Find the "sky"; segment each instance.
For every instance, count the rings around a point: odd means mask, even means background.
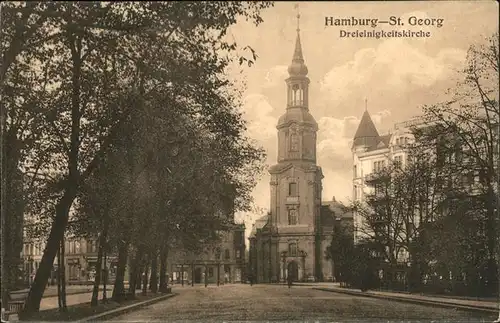
[[[498,3],[494,1],[450,2],[446,1],[404,2],[276,2],[274,7],[265,10],[262,15],[264,22],[257,27],[243,20],[231,27],[229,35],[242,47],[248,45],[256,51],[258,58],[254,65],[235,72],[231,77],[238,82],[245,82],[243,112],[248,124],[248,135],[267,151],[267,165],[274,165],[277,160],[277,120],[286,110],[286,88],[284,80],[288,77],[287,68],[291,61],[295,44],[298,9],[300,13],[300,34],[305,63],[309,68],[310,88],[309,110],[319,124],[317,139],[317,164],[321,166],[324,174],[322,199],[347,202],[351,199],[352,176],[352,157],[350,145],[360,119],[366,106],[380,133],[387,133],[395,124],[420,114],[421,106],[440,102],[447,97],[446,91],[455,85],[461,76],[460,71],[465,61],[468,47],[474,43],[481,42],[498,30]],[[427,38],[350,38],[340,37],[340,31],[374,30],[370,27],[336,26],[325,26],[325,16],[337,18],[363,18],[387,20],[392,16],[400,17],[405,26],[390,26],[382,23],[374,29],[388,31],[395,30],[427,31],[432,34]],[[270,206],[269,174],[265,171],[254,190],[253,195],[256,206],[268,210]],[[443,19],[442,27],[432,26],[409,26],[408,17]],[[253,223],[261,214],[240,214],[239,218],[245,222],[248,237]]]

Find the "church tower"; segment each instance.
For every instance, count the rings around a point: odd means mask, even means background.
[[[270,265],[271,281],[284,280],[290,273],[296,280],[306,279],[312,277],[321,280],[321,264],[324,252],[318,237],[320,233],[321,183],[323,177],[321,168],[316,165],[316,141],[318,125],[314,118],[309,111],[309,84],[308,71],[303,55],[300,36],[300,29],[297,28],[296,42],[291,64],[288,69],[289,76],[286,80],[286,90],[287,102],[285,112],[279,119],[277,126],[278,134],[278,156],[277,164],[269,168],[269,172],[271,176],[271,202],[268,226],[273,235],[270,246]]]

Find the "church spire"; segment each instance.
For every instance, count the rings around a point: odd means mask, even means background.
[[[301,45],[300,36],[300,13],[298,13],[297,16],[297,26],[296,33],[297,31],[296,39],[295,48],[293,57],[292,62],[297,62],[302,63],[304,62]]]
[[[288,71],[290,76],[306,76],[308,72],[307,66],[304,63],[304,61],[300,37],[300,13],[297,13],[297,27],[296,31],[297,33],[294,52],[292,60],[292,64],[289,66]],[[299,5],[296,5],[297,10]]]

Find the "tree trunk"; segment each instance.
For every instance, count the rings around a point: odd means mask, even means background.
[[[128,253],[128,245],[129,247],[128,241],[121,241],[118,252],[118,261],[116,277],[112,296],[113,300],[117,301],[121,300],[125,290],[124,287],[124,279]]]
[[[104,248],[107,238],[109,223],[107,216],[105,212],[103,222],[103,231],[102,231],[98,241],[99,246],[96,266],[95,270],[96,272],[95,281],[94,281],[92,297],[91,302],[91,307],[98,306],[98,296],[99,288],[101,280],[101,271],[103,258]]]
[[[160,292],[165,293],[167,290],[168,285],[167,276],[167,267],[168,249],[167,247],[163,247],[160,254],[160,286],[159,288]]]
[[[142,282],[142,295],[146,295],[147,293],[148,280],[149,268],[149,259],[146,259],[144,269],[144,274]]]
[[[135,284],[134,294],[136,289],[142,289],[142,275],[144,268],[143,266],[139,266],[139,268],[136,273],[136,277],[135,279],[136,285]]]
[[[135,290],[136,282],[136,271],[135,273],[133,264],[134,262],[132,258],[131,261],[129,263],[129,292],[132,292],[132,290]]]
[[[61,286],[61,296],[62,306],[61,310],[62,312],[66,312],[67,311],[66,292],[66,286],[65,265],[65,241],[64,236],[61,242],[61,260],[62,272],[61,270],[62,275]]]
[[[59,248],[57,254],[58,271],[57,274],[57,282],[58,300],[58,307],[61,308],[63,307],[62,301],[61,284],[62,279],[61,274],[61,248]]]
[[[104,240],[103,236],[104,234],[103,232],[99,238],[99,246],[96,266],[95,271],[96,272],[95,276],[95,280],[93,285],[93,289],[91,301],[91,307],[94,307],[98,305],[98,298],[99,290],[101,279],[101,272],[103,256],[103,250]]]
[[[132,262],[131,263],[131,282],[129,282],[129,292],[135,295],[135,290],[141,287],[141,278],[140,274],[141,272],[140,267],[141,269],[142,255],[142,251],[143,251],[142,247],[138,247],[136,251],[135,257],[134,257]]]
[[[158,291],[158,255],[156,251],[157,250],[155,250],[152,257],[151,264],[151,268],[150,289],[153,293],[157,293]]]
[[[38,312],[40,308],[40,304],[49,278],[55,257],[60,246],[60,243],[64,236],[65,229],[68,221],[69,211],[77,192],[75,183],[68,183],[68,186],[63,196],[56,207],[56,216],[52,225],[50,233],[47,242],[46,248],[41,260],[35,279],[31,287],[23,310],[20,314],[20,319],[28,319],[34,312]]]

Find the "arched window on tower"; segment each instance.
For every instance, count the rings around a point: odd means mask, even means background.
[[[303,90],[299,84],[294,84],[292,87],[292,96],[291,94],[292,100],[291,105],[294,106],[302,105],[303,103],[304,98],[303,97]]]

